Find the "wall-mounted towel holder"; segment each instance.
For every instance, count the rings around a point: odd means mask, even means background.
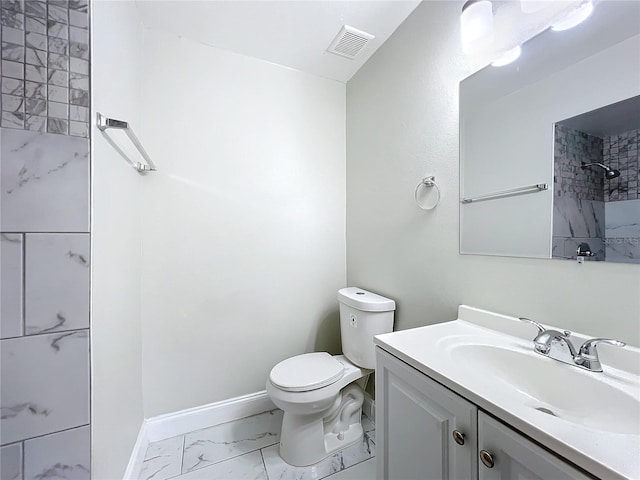
[[[129,162],[136,171],[141,174],[152,171],[156,171],[156,167],[139,140],[132,130],[127,122],[110,118],[103,115],[97,111],[96,117],[97,127],[109,142],[127,162]],[[122,130],[140,153],[146,163],[134,161],[104,132],[108,129],[115,129]]]
[[[441,197],[440,189],[435,181],[435,176],[427,176],[417,185],[414,193],[415,203],[423,210],[432,210],[439,204]],[[429,188],[434,188],[436,192],[436,200],[431,206],[427,206],[423,204],[420,200],[420,192],[423,186]]]

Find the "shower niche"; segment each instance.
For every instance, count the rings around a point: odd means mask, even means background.
[[[557,122],[554,127],[553,231],[552,258],[575,259],[580,256],[593,261],[608,261],[640,264],[640,202],[639,185],[640,181],[638,148],[640,141],[640,95]]]

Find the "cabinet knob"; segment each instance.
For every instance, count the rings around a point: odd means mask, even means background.
[[[453,438],[455,442],[459,445],[464,445],[465,441],[465,435],[457,430],[454,430],[452,433]]]
[[[493,468],[495,463],[493,455],[485,450],[481,450],[479,453],[480,459],[484,465],[488,468]]]

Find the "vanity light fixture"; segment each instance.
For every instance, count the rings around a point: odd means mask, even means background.
[[[519,45],[514,48],[507,51],[490,65],[495,67],[499,67],[507,65],[511,63],[516,60],[520,56],[521,52],[521,46]]]
[[[464,54],[471,54],[478,53],[486,49],[490,45],[493,40],[493,14],[491,1],[487,0],[467,0],[462,7],[461,19],[461,30],[462,46]]]
[[[554,31],[563,31],[574,27],[586,20],[592,13],[594,9],[593,0],[587,0],[572,12],[568,14],[565,18],[551,25],[551,29]]]

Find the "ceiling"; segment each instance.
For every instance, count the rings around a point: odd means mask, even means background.
[[[590,112],[559,122],[561,124],[580,131],[600,138],[640,129],[640,96],[636,96],[623,101],[612,104]]]
[[[147,28],[163,30],[213,46],[293,68],[315,75],[346,83],[419,4],[420,0],[352,0],[348,1],[302,0],[289,1],[201,0],[137,0],[144,24]],[[354,59],[345,58],[325,51],[345,23],[375,36]]]
[[[465,79],[461,84],[460,95],[466,109],[475,109],[504,97],[528,84],[534,83],[611,46],[640,34],[640,1],[607,1],[607,8],[596,7],[592,16],[582,24],[572,29],[561,32],[546,31],[523,44],[521,57],[511,64],[499,68],[488,66]],[[553,22],[547,21],[547,25]]]

